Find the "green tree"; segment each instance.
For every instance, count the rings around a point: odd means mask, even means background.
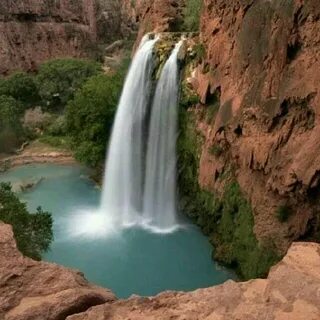
[[[117,104],[121,90],[123,78],[123,74],[118,73],[113,75],[107,75],[101,74],[90,78],[80,90],[76,94],[74,99],[70,101],[67,107],[66,117],[68,130],[72,138],[73,145],[75,149],[77,158],[82,162],[91,166],[95,166],[104,159],[106,151],[106,146],[112,125]]]
[[[40,66],[36,80],[39,90],[39,94],[46,108],[53,111],[65,106],[70,99],[72,99],[77,89],[79,89],[89,77],[93,76],[101,72],[101,65],[93,61],[77,59],[59,59],[55,60],[52,60],[45,63]]]
[[[12,97],[2,95],[0,98],[0,152],[9,152],[19,144],[23,138],[24,131],[20,119],[22,112],[22,107],[20,103]]]
[[[23,72],[18,72],[13,74],[7,78],[0,78],[0,95],[5,95],[10,96],[22,103],[25,108],[37,103],[39,99],[38,91],[34,76],[28,74]]]
[[[39,207],[36,213],[31,214],[27,211],[26,204],[21,202],[16,195],[12,192],[10,184],[2,183],[0,185],[0,220],[6,223],[11,224],[19,250],[25,255],[37,260],[41,260],[41,254],[48,250],[53,239],[53,234],[52,227],[53,221],[50,213],[44,211]]]

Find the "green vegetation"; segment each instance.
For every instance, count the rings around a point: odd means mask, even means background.
[[[231,181],[226,185],[222,199],[220,209],[214,215],[215,225],[215,229],[211,236],[211,240],[216,249],[214,255],[216,259],[226,264],[235,268],[244,279],[248,279],[266,276],[270,267],[276,263],[279,259],[274,246],[271,240],[267,240],[263,243],[258,242],[253,232],[254,221],[252,211],[249,203],[244,197],[237,182]]]
[[[44,130],[46,137],[41,140],[47,139],[54,145],[60,144],[57,138],[49,138],[49,136],[64,136],[67,134],[65,125],[60,117],[52,123],[49,127],[41,128],[27,129],[23,126],[22,121],[25,110],[32,107],[39,106],[53,113],[61,113],[69,100],[73,98],[76,91],[85,83],[88,78],[98,74],[102,71],[101,65],[93,61],[74,59],[60,59],[49,61],[40,66],[39,73],[35,75],[19,72],[15,73],[8,77],[4,78],[0,78],[0,152],[11,152],[21,144],[27,138],[34,138],[40,134],[35,132],[35,129]],[[53,120],[58,116],[53,116]]]
[[[292,214],[292,210],[289,206],[285,205],[281,205],[283,206],[279,206],[276,212],[276,215],[278,219],[280,222],[284,222],[288,221],[289,218]]]
[[[72,144],[76,152],[77,159],[90,166],[95,166],[105,158],[106,148],[107,143],[111,129],[117,104],[121,91],[123,80],[123,74],[107,75],[102,74],[91,78],[77,93],[72,101],[68,104],[66,116],[68,131],[72,139]]]
[[[4,222],[12,225],[18,248],[23,254],[37,260],[41,260],[41,254],[48,250],[53,239],[52,224],[52,220],[51,216],[48,212],[44,212],[39,206],[36,213],[30,214],[27,210],[25,204],[20,202],[16,195],[11,190],[10,184],[0,183],[0,220]]]
[[[182,24],[182,31],[195,32],[199,30],[200,21],[200,17],[202,6],[202,0],[186,0],[185,2],[185,6],[183,10],[183,14],[184,20]]]
[[[4,95],[9,96],[15,99],[20,102],[25,108],[31,106],[39,101],[38,90],[33,76],[22,72],[17,72],[5,79],[3,78],[0,79],[0,95]]]
[[[206,53],[204,45],[202,43],[198,43],[194,45],[193,50],[195,53],[195,60],[197,64],[201,63],[202,61],[205,57]]]
[[[223,152],[223,148],[219,145],[218,144],[214,144],[209,150],[210,154],[211,154],[218,158],[219,157],[221,156]]]
[[[16,100],[12,97],[3,95],[0,98],[0,152],[8,152],[17,147],[23,138],[23,129],[20,120],[22,113],[22,105]]]
[[[59,59],[49,61],[41,65],[37,74],[33,75],[20,72],[6,78],[0,78],[0,152],[11,152],[29,138],[34,139],[38,138],[42,142],[57,147],[74,149],[76,156],[81,162],[91,166],[95,166],[104,160],[107,142],[125,75],[131,59],[125,58],[115,72],[108,75],[103,74],[101,65],[93,61],[77,59]],[[40,111],[29,112],[24,126],[23,117],[27,109],[37,107]],[[46,111],[46,117],[42,111]]]
[[[215,249],[214,258],[223,263],[234,268],[242,278],[247,279],[258,277],[265,276],[271,266],[279,260],[279,258],[275,251],[272,241],[267,240],[263,243],[258,242],[253,232],[253,227],[254,223],[252,211],[250,205],[243,195],[237,182],[233,180],[231,174],[225,181],[225,188],[223,194],[219,197],[210,192],[201,189],[198,183],[198,179],[199,157],[202,139],[197,132],[195,124],[194,114],[184,108],[180,108],[180,135],[178,141],[178,181],[181,211],[185,212],[189,216],[196,222],[209,237]]]
[[[88,78],[101,72],[101,65],[94,61],[75,59],[58,59],[56,60],[52,60],[45,63],[40,66],[36,79],[40,96],[42,101],[42,105],[47,109],[53,111],[59,110],[66,105],[69,100],[72,99],[75,93],[84,83]]]

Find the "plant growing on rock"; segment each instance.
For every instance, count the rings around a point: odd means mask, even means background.
[[[217,144],[215,144],[211,146],[209,150],[210,154],[211,154],[218,158],[219,157],[221,156],[223,152],[223,148],[219,145]]]
[[[53,239],[53,234],[52,227],[53,221],[50,213],[43,211],[40,206],[35,213],[31,214],[27,211],[26,204],[21,202],[16,195],[12,192],[10,184],[2,183],[0,185],[0,220],[4,222],[12,225],[13,230],[19,250],[25,255],[37,260],[41,260],[41,254],[48,250]]]
[[[266,275],[270,267],[280,259],[271,241],[258,242],[253,231],[254,222],[252,210],[250,204],[245,198],[238,183],[234,180],[232,176],[227,179],[222,196],[202,189],[198,182],[199,156],[201,152],[201,146],[202,140],[196,129],[194,113],[180,107],[180,121],[179,125],[180,131],[177,148],[178,152],[178,181],[180,201],[180,209],[184,212],[196,222],[209,237],[214,249],[213,255],[215,259],[226,265],[233,267],[242,278],[247,279],[264,276]]]
[[[290,207],[287,205],[282,205],[278,207],[276,213],[277,218],[280,222],[284,222],[288,221],[289,218],[292,214],[293,213],[291,207]]]

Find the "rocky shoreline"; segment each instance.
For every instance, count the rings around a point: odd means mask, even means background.
[[[11,226],[4,224],[0,224],[0,319],[11,320],[60,320],[64,319],[73,320],[153,320],[157,319],[194,320],[206,319],[211,320],[254,320],[258,319],[283,320],[316,320],[320,318],[320,245],[315,243],[293,243],[284,259],[272,268],[267,279],[258,279],[245,282],[235,282],[230,280],[221,285],[189,292],[176,292],[170,291],[164,292],[154,297],[145,297],[133,296],[126,300],[118,300],[111,291],[92,285],[86,280],[81,272],[46,262],[38,262],[22,256],[16,246]]]

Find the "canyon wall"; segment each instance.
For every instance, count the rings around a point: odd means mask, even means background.
[[[140,297],[134,296],[126,300],[117,300],[111,291],[89,284],[80,272],[45,262],[38,262],[22,256],[17,249],[10,225],[0,224],[0,319],[11,320],[85,320],[114,320],[118,319],[127,320],[181,319],[188,320],[203,319],[236,320],[260,319],[281,320],[289,319],[300,320],[315,320],[320,318],[320,245],[312,243],[297,243],[292,246],[284,259],[271,270],[268,279],[262,280],[258,279],[243,283],[228,281],[222,285],[204,289],[199,289],[193,292],[164,292],[155,297]]]
[[[230,253],[244,249],[243,260],[250,256],[249,242],[254,241],[251,236],[242,241],[244,233],[248,235],[250,226],[244,219],[253,224],[253,233],[257,240],[260,254],[270,248],[278,255],[284,254],[292,241],[300,239],[312,239],[320,242],[320,156],[318,138],[320,131],[320,71],[320,8],[317,0],[290,0],[286,1],[270,0],[204,0],[200,14],[199,43],[190,50],[195,52],[197,63],[190,64],[193,69],[185,73],[184,82],[197,93],[199,100],[189,111],[195,113],[197,134],[201,145],[195,152],[200,152],[193,160],[198,162],[198,181],[202,190],[209,191],[213,196],[222,198],[227,214],[218,206],[214,212],[201,207],[194,209],[197,213],[192,215],[210,237],[216,248],[216,258],[231,265],[239,265],[238,258],[225,258]],[[164,0],[152,0],[144,9],[144,13],[141,17],[139,35],[147,31],[177,31],[183,19],[181,8],[190,5],[190,1],[179,2]],[[230,208],[227,197],[232,197],[234,189],[230,189],[229,196],[223,194],[232,181],[238,184],[244,197],[252,208],[241,216],[239,205]],[[194,201],[196,196],[192,191],[189,196],[194,205],[206,206],[205,201]],[[221,238],[228,238],[229,243],[219,238],[217,227],[220,231]],[[236,240],[239,245],[237,249],[232,246]],[[260,258],[255,256],[255,262],[258,266]],[[186,175],[193,170],[180,171]],[[187,167],[190,163],[183,163],[182,167]],[[180,188],[185,188],[185,183]]]
[[[219,99],[219,109],[214,120],[208,124],[200,121],[199,126],[204,138],[200,162],[199,180],[202,188],[218,192],[224,184],[222,177],[228,170],[232,171],[252,206],[254,217],[254,231],[258,239],[271,239],[283,253],[292,240],[310,236],[319,237],[319,226],[320,154],[318,139],[320,131],[320,9],[317,0],[271,1],[246,1],[204,0],[200,37],[205,50],[203,61],[196,71],[195,87],[201,98],[201,102],[210,106],[210,100]],[[218,157],[209,152],[213,145],[222,149]],[[282,213],[288,217],[276,217]]]
[[[91,57],[96,55],[99,43],[109,43],[120,38],[129,37],[135,26],[135,12],[128,12],[123,4],[127,4],[128,0],[81,0],[77,1],[67,0],[50,1],[40,0],[3,0],[0,4],[0,74],[6,74],[14,70],[21,69],[28,71],[32,71],[36,69],[39,63],[51,58],[64,57]]]

